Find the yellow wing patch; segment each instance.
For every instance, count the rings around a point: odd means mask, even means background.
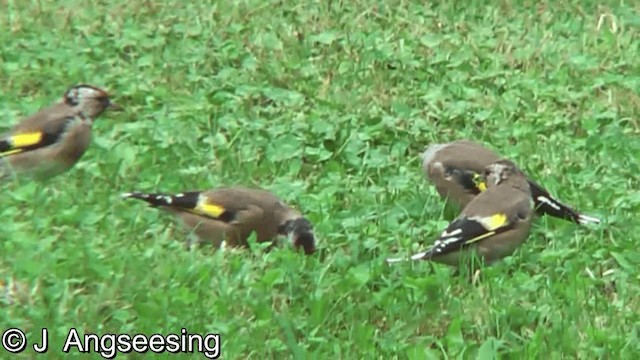
[[[43,137],[43,133],[39,132],[33,132],[31,133],[18,134],[11,137],[11,142],[13,146],[18,148],[23,147],[29,146],[37,144],[41,141]]]
[[[474,173],[473,180],[475,184],[475,185],[480,192],[482,192],[486,191],[487,187],[481,175],[477,173]]]
[[[216,218],[223,214],[225,212],[225,208],[219,205],[206,203],[206,198],[202,198],[198,203],[195,209],[197,212]]]
[[[0,153],[0,157],[3,157],[19,153],[23,151],[23,148],[30,146],[35,145],[41,142],[43,138],[43,133],[39,132],[32,132],[30,133],[16,134],[3,141],[3,147],[7,150]]]
[[[508,224],[507,216],[505,214],[499,213],[494,215],[480,219],[479,220],[482,224],[487,230],[492,231],[504,226]]]
[[[23,151],[21,150],[23,149],[12,149],[14,150],[9,150],[4,152],[0,152],[0,157],[2,157],[15,154]]]
[[[495,234],[495,231],[489,231],[489,232],[471,239],[465,242],[465,244],[470,244],[481,240],[491,236]]]
[[[498,213],[491,216],[485,217],[475,217],[468,219],[471,221],[477,222],[481,224],[488,232],[465,241],[465,244],[470,244],[481,240],[496,234],[496,230],[509,224],[508,219],[506,215],[502,213]]]

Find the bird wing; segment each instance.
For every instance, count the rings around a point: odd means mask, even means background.
[[[408,259],[413,260],[418,260],[429,259],[433,257],[457,251],[479,241],[512,228],[512,224],[506,214],[502,212],[497,212],[492,215],[481,217],[471,217],[463,216],[459,217],[449,224],[446,229],[435,242],[431,248],[426,251],[414,254]],[[391,263],[408,260],[406,258],[391,258],[386,261]]]
[[[513,229],[518,222],[530,216],[531,210],[531,199],[519,193],[492,188],[479,195],[465,208],[460,216],[450,223],[446,229],[435,242],[431,248],[426,251],[415,254],[410,257],[411,260],[427,260],[431,258],[460,250],[482,240],[503,232]],[[407,260],[404,258],[393,258],[386,261],[390,263]]]
[[[530,190],[535,203],[536,212],[540,214],[545,214],[571,221],[579,224],[596,223],[601,223],[600,219],[582,214],[581,214],[570,207],[562,203],[553,197],[548,191],[538,184],[530,180],[529,181]]]
[[[68,124],[75,119],[72,115],[46,123],[40,130],[22,131],[16,130],[0,138],[0,158],[37,149],[51,145],[57,142],[62,136],[66,130]]]
[[[229,197],[225,198],[224,194],[228,195],[228,192],[207,191],[207,192],[194,191],[175,194],[147,193],[136,192],[123,194],[122,197],[142,200],[154,207],[162,207],[174,212],[178,215],[194,215],[205,221],[213,221],[229,229],[236,241],[241,241],[249,236],[253,231],[257,231],[260,223],[264,216],[264,210],[259,206],[246,199],[242,199]]]
[[[216,196],[216,192],[192,191],[174,194],[133,192],[121,195],[126,198],[133,198],[145,201],[150,205],[154,207],[164,207],[176,211],[188,212],[202,217],[223,222],[232,225],[240,225],[254,222],[264,214],[260,207],[254,204],[240,201],[234,201],[230,198],[221,197]]]
[[[425,252],[413,255],[410,259],[420,259],[429,258],[433,256],[442,255],[459,250],[476,242],[505,231],[511,229],[513,224],[505,213],[497,212],[492,215],[483,217],[460,217],[453,221],[435,242],[431,249]]]
[[[232,222],[235,216],[235,213],[218,204],[212,202],[199,191],[186,192],[174,194],[158,193],[152,193],[134,192],[122,194],[123,198],[132,198],[144,201],[153,207],[164,207],[172,210],[192,213],[204,217],[225,222]]]

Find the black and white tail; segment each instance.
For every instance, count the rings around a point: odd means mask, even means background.
[[[570,207],[553,198],[544,188],[530,180],[529,182],[531,193],[535,203],[536,211],[539,215],[547,215],[567,220],[583,225],[591,223],[599,224],[602,221],[598,218],[582,214],[574,210]]]
[[[189,209],[195,208],[198,204],[200,192],[187,192],[175,194],[153,193],[131,192],[129,193],[125,193],[121,195],[124,198],[131,198],[141,200],[147,202],[150,206],[157,207],[167,207]]]

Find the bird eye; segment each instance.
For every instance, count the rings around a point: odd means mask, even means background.
[[[67,103],[68,104],[72,106],[76,106],[79,104],[79,100],[78,97],[72,94],[69,94],[65,99]]]
[[[100,96],[99,100],[102,105],[106,107],[107,106],[110,104],[110,100],[109,97],[105,96],[101,97]]]

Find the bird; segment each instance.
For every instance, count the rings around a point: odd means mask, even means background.
[[[452,266],[459,266],[473,253],[478,255],[485,265],[489,265],[513,253],[528,238],[531,227],[534,211],[529,184],[526,176],[511,160],[499,159],[486,166],[481,176],[486,185],[486,190],[474,197],[461,212],[459,216],[452,221],[428,250],[413,255],[409,258],[390,258],[386,260],[389,264],[407,260],[428,260]]]
[[[286,204],[274,194],[266,190],[236,186],[200,191],[191,191],[174,194],[133,192],[121,194],[122,198],[132,198],[147,202],[150,206],[166,210],[180,218],[186,227],[194,231],[200,243],[207,242],[218,248],[222,246],[236,247],[248,247],[248,237],[255,231],[257,242],[273,242],[280,235],[287,236],[295,249],[302,249],[307,256],[316,252],[316,242],[312,223],[299,212]]]
[[[61,174],[72,168],[84,154],[90,144],[93,121],[107,109],[117,111],[124,110],[120,105],[112,101],[108,93],[101,89],[87,84],[80,84],[71,87],[65,91],[61,101],[40,110],[36,113],[23,119],[11,128],[7,133],[0,135],[0,180],[13,175],[27,174],[37,179],[47,179]]]
[[[464,139],[447,143],[429,145],[422,155],[423,161],[422,167],[424,171],[426,179],[432,183],[440,196],[462,209],[477,195],[486,189],[486,185],[482,182],[480,174],[485,166],[501,158],[497,153],[475,142]],[[583,214],[555,198],[543,187],[528,177],[532,197],[535,203],[535,207],[537,215],[547,215],[582,225],[597,223],[602,222],[599,218]]]

